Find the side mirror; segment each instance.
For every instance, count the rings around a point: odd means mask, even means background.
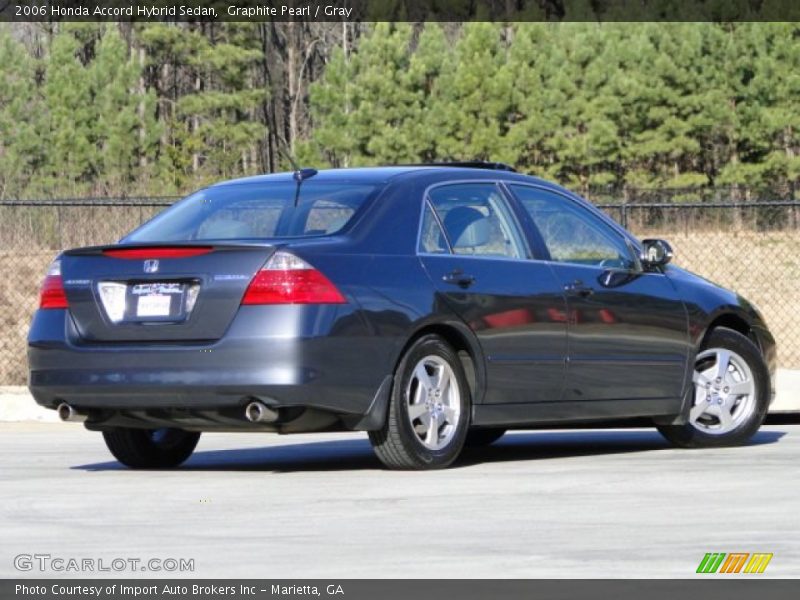
[[[658,239],[646,239],[642,241],[642,254],[641,259],[643,264],[650,267],[654,267],[663,266],[669,263],[673,257],[673,251],[671,245],[664,240]]]

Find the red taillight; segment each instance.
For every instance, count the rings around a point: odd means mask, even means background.
[[[41,287],[39,309],[61,309],[68,308],[68,303],[64,289],[63,282],[61,274],[60,261],[56,260],[50,266]]]
[[[131,260],[181,258],[191,257],[203,255],[212,252],[213,248],[209,246],[196,246],[194,247],[157,247],[135,248],[116,248],[103,250],[103,254],[114,258],[127,259]]]
[[[276,252],[262,269],[257,272],[246,291],[242,300],[242,305],[287,304],[335,304],[346,303],[345,299],[339,291],[323,274],[301,259],[287,252]]]

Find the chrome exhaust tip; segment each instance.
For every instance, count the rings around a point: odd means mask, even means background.
[[[82,422],[86,420],[87,416],[85,413],[80,413],[67,403],[61,403],[57,408],[57,413],[60,420],[64,422]]]
[[[260,401],[253,401],[245,406],[245,416],[248,421],[256,423],[257,422],[275,422],[278,418],[278,413],[274,410],[268,407]]]

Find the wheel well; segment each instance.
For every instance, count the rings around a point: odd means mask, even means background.
[[[398,357],[395,369],[409,347],[415,343],[418,339],[426,335],[433,334],[440,336],[452,346],[459,356],[470,390],[470,395],[474,402],[479,398],[481,388],[479,384],[478,367],[478,359],[473,348],[462,332],[455,327],[443,324],[435,324],[423,327],[412,336],[403,348]]]
[[[748,323],[741,317],[732,313],[727,313],[719,316],[713,320],[707,329],[703,339],[703,345],[714,329],[721,327],[731,329],[745,336],[753,342],[756,346],[760,347],[759,341]]]

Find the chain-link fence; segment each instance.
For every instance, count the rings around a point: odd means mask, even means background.
[[[0,385],[23,385],[26,381],[26,337],[31,317],[37,305],[39,287],[48,266],[60,250],[67,248],[113,242],[173,202],[175,198],[144,198],[140,199],[82,199],[0,202],[0,309]]]
[[[798,297],[796,283],[800,277],[800,253],[797,246],[800,241],[800,202],[775,200],[758,202],[648,203],[605,205],[604,209],[641,239],[662,238],[670,241],[675,253],[674,262],[720,285],[736,291],[756,305],[765,317],[778,345],[779,368],[800,368],[800,321],[795,317]]]
[[[637,201],[624,204],[600,204],[606,211],[641,238],[656,237],[668,239],[675,249],[675,262],[719,284],[737,290],[761,309],[778,341],[780,367],[800,369],[800,320],[795,318],[796,283],[800,277],[800,202],[789,200],[751,202],[732,196],[705,196],[698,202],[694,197],[675,202],[677,193],[660,196],[635,197]],[[0,381],[0,385],[22,385],[26,378],[26,336],[31,316],[37,305],[39,285],[49,263],[61,249],[79,246],[112,243],[171,203],[175,198],[89,199],[0,202]],[[596,200],[602,202],[608,199],[600,195]]]

